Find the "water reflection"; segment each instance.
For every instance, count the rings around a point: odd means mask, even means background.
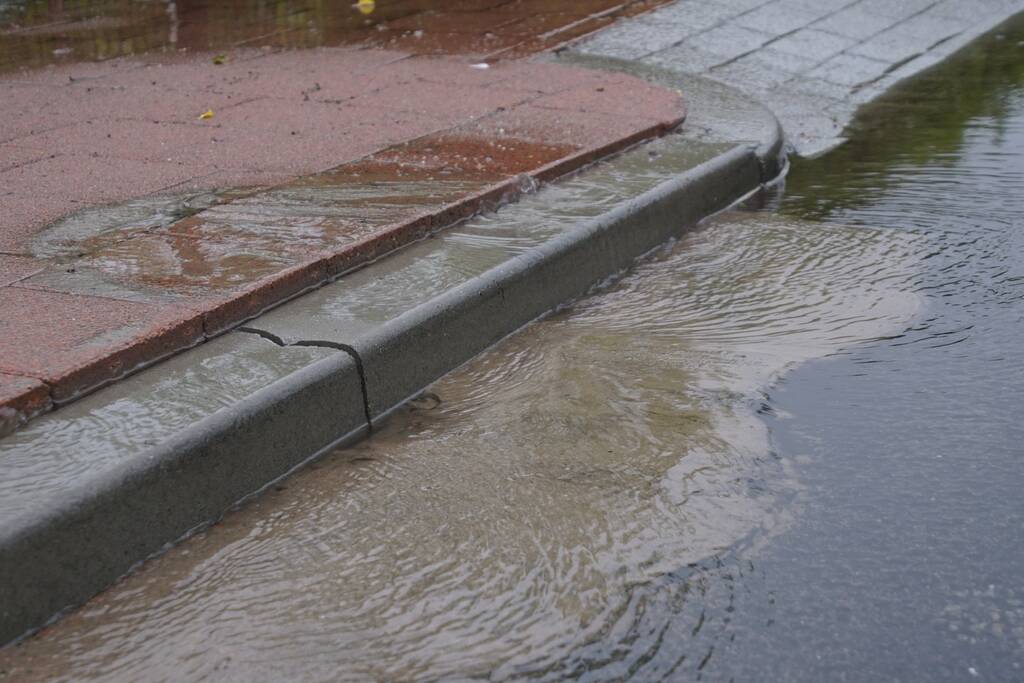
[[[512,0],[452,0],[442,3],[431,0],[383,0],[371,3],[360,2],[235,0],[225,2],[206,0],[169,0],[161,2],[141,2],[137,0],[18,0],[0,3],[0,71],[55,63],[100,60],[158,50],[205,50],[249,46],[299,48],[359,43],[419,54],[479,54],[506,53],[510,56],[542,50],[605,25],[621,14],[631,14],[661,3],[657,0],[578,0],[566,6],[523,3]]]
[[[101,680],[110,677],[195,680],[208,676],[304,680],[564,679],[568,675],[607,681],[632,673],[646,680],[700,661],[681,663],[679,646],[664,647],[665,632],[703,628],[682,609],[701,588],[687,582],[692,565],[786,525],[786,501],[797,487],[786,462],[772,455],[762,420],[763,389],[792,364],[902,329],[917,307],[917,297],[904,293],[918,263],[916,236],[734,213],[716,219],[608,290],[523,331],[432,387],[429,395],[410,404],[371,440],[321,461],[207,533],[171,552],[47,632],[0,656],[0,667],[18,679]],[[659,609],[675,603],[667,619]]]

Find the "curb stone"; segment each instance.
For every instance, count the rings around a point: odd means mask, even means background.
[[[728,207],[775,177],[783,163],[783,140],[777,123],[760,127],[760,139],[736,144],[725,152],[497,266],[367,332],[347,340],[294,340],[265,327],[260,317],[243,329],[281,344],[331,347],[336,352],[201,420],[113,471],[77,483],[57,506],[26,509],[0,531],[0,644],[18,638],[93,596],[147,558],[222,516],[226,511],[319,455],[361,438],[407,398],[525,324],[629,267],[635,260],[708,215]]]

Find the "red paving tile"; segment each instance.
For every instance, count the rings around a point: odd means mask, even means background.
[[[500,82],[503,89],[537,93],[550,94],[581,87],[600,87],[615,84],[637,84],[635,80],[622,74],[593,71],[582,71],[575,69],[567,69],[555,64],[536,63],[524,64],[514,62],[509,64],[503,63],[498,64],[502,78]]]
[[[54,401],[69,400],[81,392],[134,369],[139,365],[184,349],[200,341],[203,334],[200,315],[181,307],[157,306],[103,298],[63,294],[9,286],[0,288],[0,348],[0,372],[38,379],[48,384]]]
[[[571,145],[580,148],[599,147],[630,136],[639,131],[646,131],[655,126],[666,128],[681,122],[681,113],[673,119],[651,116],[649,112],[638,112],[636,116],[624,117],[598,113],[546,108],[524,105],[511,110],[490,115],[459,128],[459,132],[484,137],[543,140],[551,144]]]
[[[16,197],[33,198],[44,204],[54,198],[97,204],[121,200],[150,193],[184,181],[199,173],[194,169],[186,169],[176,164],[108,158],[87,154],[65,154],[19,167],[0,173],[0,186]]]
[[[62,100],[63,87],[0,82],[0,105],[2,113],[0,117],[0,142],[7,142],[34,133],[72,124],[81,120],[77,112],[69,103]]]
[[[200,191],[223,190],[234,188],[244,188],[256,190],[263,189],[285,183],[295,179],[297,174],[284,171],[232,170],[224,170],[211,173],[189,179],[179,184],[167,188],[166,192],[173,194],[182,193],[192,193]]]
[[[390,148],[374,156],[377,160],[395,162],[463,177],[481,177],[495,180],[503,176],[527,173],[554,161],[570,155],[579,149],[578,145],[552,144],[508,137],[462,135],[446,132],[424,137],[412,142]]]
[[[0,172],[0,253],[29,254],[31,240],[37,233],[51,223],[67,215],[86,206],[62,194],[35,195],[34,193],[14,194],[3,189],[4,174]]]
[[[233,150],[227,149],[221,129],[211,126],[164,123],[144,120],[117,121],[113,120],[93,120],[21,138],[22,144],[47,149],[74,150],[75,153],[98,157],[129,159],[137,161],[202,164],[196,172],[212,172],[227,164]],[[221,164],[212,162],[222,156]]]
[[[316,259],[298,264],[240,288],[228,296],[221,298],[204,309],[203,316],[204,327],[208,335],[219,334],[298,294],[322,284],[328,276],[326,269],[327,264],[324,259]]]
[[[514,63],[498,63],[485,68],[480,68],[471,60],[456,60],[449,58],[426,56],[415,56],[381,66],[373,71],[374,82],[383,86],[388,84],[399,85],[420,81],[430,83],[465,87],[488,86],[500,84],[506,79],[523,72],[522,68]]]
[[[37,149],[8,143],[6,144],[0,144],[0,172],[50,157],[57,153],[41,149]]]
[[[96,83],[121,73],[130,71],[143,65],[136,57],[122,59],[99,62],[80,62],[64,65],[52,65],[37,69],[25,68],[19,69],[5,74],[5,80],[16,83],[24,83],[51,86],[59,86],[75,83]]]
[[[581,0],[553,5],[535,0],[455,0],[445,7],[409,0],[382,6],[372,20],[340,15],[320,24],[321,35],[246,15],[223,27],[235,44],[216,65],[213,52],[176,51],[0,75],[0,406],[24,405],[28,414],[59,403],[230,327],[328,279],[517,193],[520,173],[548,180],[641,139],[664,133],[681,121],[680,95],[627,76],[512,59],[563,42],[635,9],[636,2]],[[110,225],[71,244],[60,260],[31,257],[35,236],[50,223],[75,211],[156,193],[187,193],[224,188],[252,188],[221,194],[216,206],[163,226]],[[357,41],[363,45],[298,51],[237,47],[241,44],[302,44],[307,40]],[[211,40],[184,23],[181,46],[206,46]],[[488,69],[476,66],[482,55],[492,55]],[[233,4],[215,10],[231,17]]]
[[[679,101],[680,93],[651,85],[621,82],[616,83],[612,82],[573,88],[532,100],[531,105],[537,107],[579,112],[583,114],[597,113],[609,115],[630,120],[637,116],[656,116],[658,112],[669,111]]]
[[[35,379],[0,373],[0,437],[12,431],[32,417],[49,409],[51,405],[49,394],[49,388],[43,383]]]
[[[16,282],[39,272],[44,269],[45,264],[39,260],[25,257],[12,256],[0,254],[0,287]]]
[[[502,89],[500,84],[487,88],[415,81],[393,85],[361,96],[351,103],[390,110],[443,118],[452,123],[457,123],[524,102],[527,98],[522,92]]]

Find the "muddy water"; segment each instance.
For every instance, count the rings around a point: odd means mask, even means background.
[[[0,670],[8,680],[624,680],[1020,680],[1024,660],[1022,401],[1018,392],[1024,364],[1024,246],[1019,218],[1024,207],[1024,25],[1018,22],[863,114],[847,146],[821,159],[796,165],[785,190],[767,198],[763,209],[719,216],[605,290],[522,331],[429,389],[365,444],[334,454],[158,560],[35,638],[0,652]]]
[[[556,679],[593,669],[598,678],[665,673],[678,663],[679,651],[662,642],[643,614],[655,602],[687,599],[683,579],[694,565],[730,547],[762,542],[789,525],[789,501],[800,486],[787,460],[772,455],[761,410],[763,387],[794,364],[903,329],[918,308],[918,297],[906,290],[919,263],[917,236],[732,212],[655,257],[609,290],[535,324],[429,389],[371,440],[333,455],[201,536],[166,555],[46,633],[0,656],[0,665],[12,678],[193,680],[216,674],[238,679],[399,680],[475,677],[505,680],[527,676]]]

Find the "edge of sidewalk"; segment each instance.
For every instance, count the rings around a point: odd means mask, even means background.
[[[0,531],[0,644],[22,637],[99,592],[147,558],[220,518],[224,513],[320,455],[366,436],[380,420],[418,391],[514,331],[632,265],[639,258],[707,216],[728,207],[778,176],[785,164],[782,129],[771,113],[758,105],[775,125],[766,127],[756,144],[740,143],[720,155],[637,196],[543,244],[513,258],[345,344],[329,345],[339,351],[192,425],[111,473],[84,482],[62,499],[60,508],[29,510]],[[650,78],[679,80],[671,73],[648,69]]]

